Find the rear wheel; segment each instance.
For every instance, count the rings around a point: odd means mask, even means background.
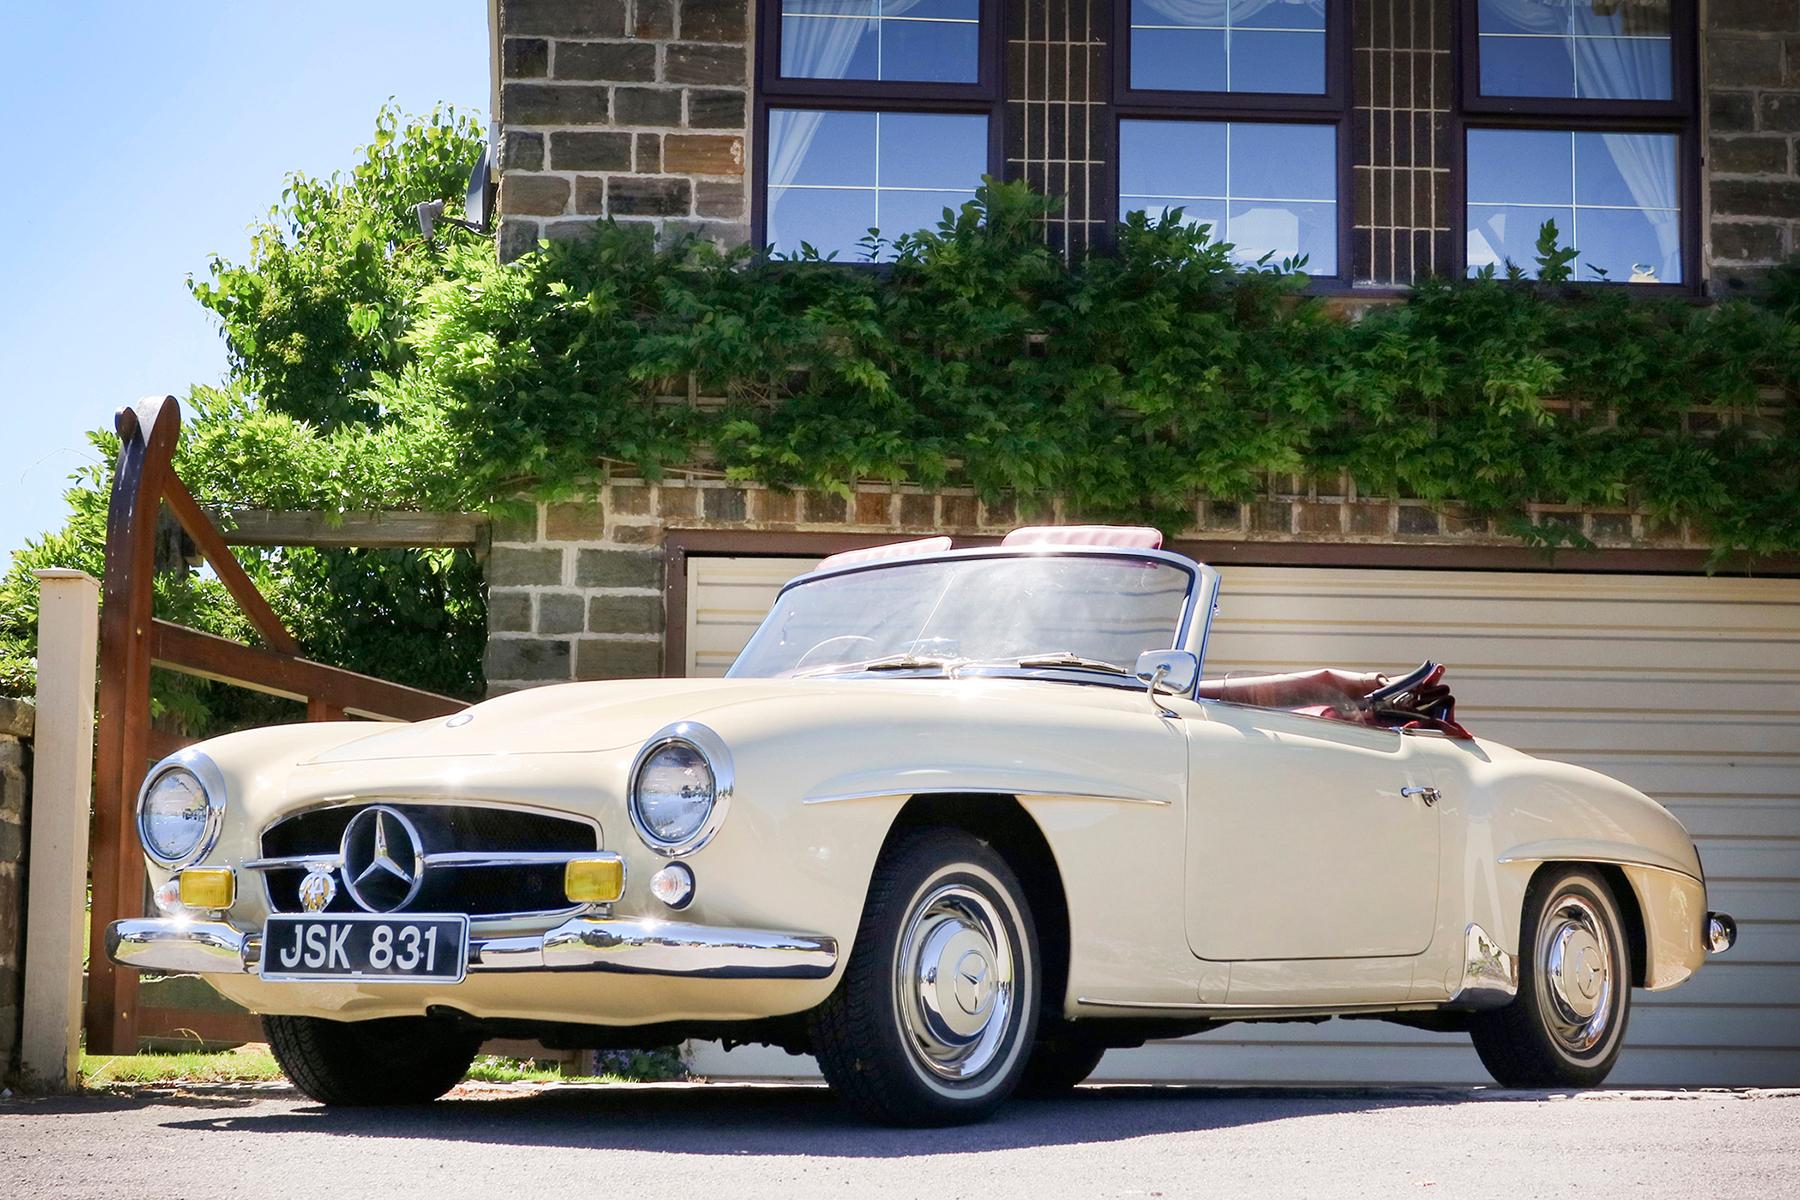
[[[960,830],[928,830],[905,834],[886,852],[875,870],[855,945],[839,987],[810,1017],[811,1041],[825,1079],[850,1107],[870,1120],[909,1125],[948,1124],[982,1119],[1013,1093],[1023,1073],[1035,1030],[1040,984],[1036,936],[1023,890],[1007,864],[987,844]]]
[[[322,1104],[350,1106],[382,1106],[426,1103],[443,1096],[462,1079],[480,1046],[480,1038],[442,1020],[428,1017],[389,1018],[358,1022],[341,1022],[308,1017],[264,1016],[263,1023],[273,1053],[285,1073],[301,1092]]]
[[[1605,880],[1589,869],[1563,868],[1543,871],[1528,888],[1523,914],[1518,994],[1507,1007],[1476,1015],[1471,1026],[1472,1039],[1485,1066],[1497,1081],[1508,1087],[1592,1087],[1601,1084],[1613,1068],[1622,1045],[1629,1014],[1631,982],[1629,950],[1617,902]]]

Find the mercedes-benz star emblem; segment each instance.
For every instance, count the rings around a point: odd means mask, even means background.
[[[417,895],[424,878],[423,846],[417,830],[401,812],[388,806],[372,806],[357,813],[346,827],[341,841],[342,875],[346,891],[359,907],[370,912],[394,912],[406,906]]]

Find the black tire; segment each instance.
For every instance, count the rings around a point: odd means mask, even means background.
[[[808,1017],[812,1046],[826,1080],[849,1107],[871,1121],[903,1125],[944,1125],[984,1119],[1011,1095],[1024,1072],[1035,1033],[1041,984],[1037,938],[1022,887],[1003,859],[981,840],[957,830],[923,830],[904,834],[884,854],[874,872],[859,931],[842,979],[830,998]],[[947,963],[953,971],[943,987],[937,986]]]
[[[480,1037],[460,1031],[448,1022],[428,1017],[387,1018],[358,1022],[341,1022],[309,1017],[265,1016],[262,1021],[274,1056],[294,1085],[311,1099],[331,1106],[388,1106],[429,1103],[451,1090],[463,1077],[479,1049]]]
[[[1040,1036],[1034,1045],[1018,1089],[1017,1095],[1042,1099],[1054,1098],[1067,1093],[1088,1078],[1098,1066],[1106,1051],[1106,1046],[1065,1027],[1047,1036]]]
[[[1592,1087],[1602,1084],[1614,1066],[1623,1042],[1630,1011],[1631,961],[1625,926],[1613,891],[1598,873],[1585,868],[1551,868],[1541,871],[1527,890],[1522,914],[1518,995],[1506,1007],[1474,1015],[1470,1032],[1481,1061],[1497,1082],[1509,1088]],[[1591,1015],[1579,1011],[1592,1004]]]

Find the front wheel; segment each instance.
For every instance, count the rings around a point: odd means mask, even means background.
[[[377,1106],[420,1104],[435,1100],[451,1090],[463,1078],[479,1049],[480,1038],[442,1020],[429,1017],[386,1018],[357,1022],[342,1022],[309,1017],[264,1016],[263,1023],[272,1052],[288,1078],[308,1097],[326,1105]]]
[[[907,1125],[940,1125],[978,1120],[990,1114],[1017,1086],[1033,1042],[1040,989],[1038,945],[1024,891],[1003,859],[981,840],[955,829],[909,832],[885,853],[875,870],[854,948],[838,989],[810,1016],[811,1041],[825,1079],[850,1107],[870,1120]]]
[[[1476,1015],[1470,1029],[1474,1044],[1486,1068],[1502,1086],[1521,1088],[1598,1086],[1608,1077],[1621,1048],[1629,1014],[1631,983],[1629,950],[1617,902],[1605,880],[1589,869],[1569,868],[1541,872],[1528,889],[1523,912],[1518,994],[1507,1007]]]

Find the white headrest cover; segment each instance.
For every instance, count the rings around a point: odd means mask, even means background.
[[[1097,525],[1021,527],[1010,532],[1003,538],[1002,546],[1052,545],[1102,546],[1159,549],[1163,542],[1162,533],[1155,528]]]

